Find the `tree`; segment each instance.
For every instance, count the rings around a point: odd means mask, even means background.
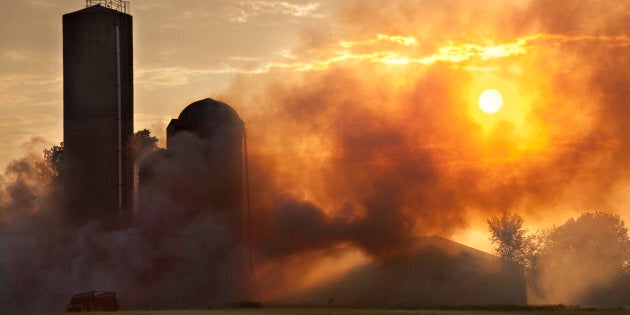
[[[160,140],[156,137],[151,135],[151,131],[147,129],[143,129],[134,133],[132,140],[132,150],[134,158],[137,161],[144,155],[152,152],[157,150],[157,142]]]
[[[600,305],[627,303],[630,272],[629,268],[630,256],[630,241],[627,228],[618,215],[601,212],[588,212],[575,219],[571,218],[562,225],[548,230],[543,237],[539,252],[537,268],[538,276],[537,281],[542,289],[546,303],[586,303]]]
[[[540,255],[545,261],[545,268],[564,268],[577,265],[590,265],[599,270],[604,269],[617,272],[629,272],[630,254],[630,241],[627,228],[619,216],[611,213],[597,212],[592,213],[588,212],[575,219],[571,218],[561,226],[551,229],[544,238]]]
[[[54,185],[59,186],[61,185],[61,179],[63,175],[63,171],[64,143],[61,141],[59,145],[55,145],[43,151],[44,167],[51,173],[51,181]],[[133,155],[136,160],[144,154],[155,151],[157,148],[158,137],[152,136],[149,129],[144,129],[134,133],[132,140],[132,149]]]
[[[51,178],[52,183],[57,186],[61,185],[62,171],[63,163],[64,143],[60,142],[58,146],[54,144],[51,148],[43,150],[43,155],[45,166],[50,170]]]
[[[520,215],[504,212],[500,217],[495,216],[491,216],[487,221],[491,235],[490,240],[497,246],[495,250],[504,260],[526,267],[530,267],[533,265],[535,248],[532,236],[527,235],[528,230],[523,227],[524,220]]]

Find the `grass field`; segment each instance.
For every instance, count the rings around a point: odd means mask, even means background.
[[[126,311],[114,312],[92,312],[86,313],[92,315],[180,315],[178,314],[187,315],[288,315],[292,314],[299,315],[412,315],[416,314],[421,315],[492,315],[525,314],[538,314],[542,315],[547,314],[585,315],[604,314],[626,314],[630,315],[630,310],[604,309],[557,308],[551,308],[507,309],[492,308],[486,309],[472,309],[468,310],[464,309],[452,310],[406,310],[384,309],[355,309],[299,308],[267,308],[245,309],[230,309],[188,310]],[[31,315],[50,314],[69,314],[60,312],[58,313],[31,313]]]

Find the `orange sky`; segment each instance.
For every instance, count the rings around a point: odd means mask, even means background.
[[[477,4],[462,0],[438,1],[201,1],[131,0],[131,12],[134,17],[135,129],[149,128],[162,139],[166,122],[190,102],[208,96],[232,103],[247,124],[254,177],[274,180],[264,191],[290,195],[314,204],[331,217],[342,216],[365,218],[376,204],[396,209],[391,228],[416,236],[438,233],[488,251],[485,217],[509,209],[523,214],[533,229],[563,222],[567,217],[591,210],[612,211],[630,220],[629,178],[630,62],[630,1],[485,1]],[[62,141],[61,15],[82,8],[84,1],[0,1],[0,168],[24,152],[22,144],[32,137],[43,137],[43,146]],[[478,94],[490,87],[503,93],[504,105],[500,112],[489,116],[477,107]],[[363,244],[372,251],[374,244]]]

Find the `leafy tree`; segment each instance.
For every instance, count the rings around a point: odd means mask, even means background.
[[[598,305],[621,305],[618,303],[627,303],[627,293],[630,286],[630,241],[627,228],[618,215],[601,212],[584,213],[576,219],[571,218],[562,225],[547,230],[542,238],[539,250],[537,268],[538,277],[537,282],[541,288],[547,302],[578,303],[586,303]]]
[[[62,170],[63,164],[64,143],[61,141],[59,145],[54,145],[50,148],[43,151],[43,156],[45,165],[50,171],[52,183],[57,186],[61,185]]]
[[[577,220],[572,218],[562,225],[548,231],[542,242],[540,255],[545,264],[544,268],[557,268],[574,267],[578,265],[590,265],[598,270],[604,269],[617,272],[629,271],[630,255],[630,241],[627,228],[618,215],[601,212],[583,213]]]
[[[55,145],[43,151],[43,156],[44,162],[43,166],[50,174],[52,183],[57,186],[61,186],[61,179],[63,175],[63,171],[64,143],[62,141],[59,145]],[[158,137],[152,136],[149,129],[144,129],[134,133],[132,140],[132,150],[136,161],[141,155],[157,150]]]
[[[524,220],[520,215],[504,212],[500,217],[494,216],[490,217],[487,221],[491,235],[490,240],[497,246],[495,250],[504,260],[526,267],[531,267],[534,262],[535,255],[534,255],[536,247],[534,243],[534,236],[527,236],[528,230],[523,227]]]
[[[132,140],[132,150],[134,158],[136,161],[142,156],[153,151],[157,150],[157,142],[160,140],[156,137],[151,135],[151,131],[147,129],[143,129],[134,133]]]
[[[576,219],[571,218],[562,225],[539,231],[534,235],[528,235],[522,216],[505,212],[500,217],[493,216],[487,220],[492,242],[497,245],[496,250],[506,261],[514,262],[525,268],[529,288],[533,294],[532,299],[538,303],[584,303],[596,305],[619,305],[627,302],[627,293],[630,288],[630,240],[626,226],[618,215],[601,212],[585,213]]]

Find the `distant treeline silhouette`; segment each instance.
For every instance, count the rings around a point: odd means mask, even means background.
[[[562,225],[540,230],[531,234],[524,225],[524,219],[519,215],[505,211],[501,216],[492,216],[487,221],[491,235],[490,239],[496,246],[495,250],[506,262],[514,264],[523,269],[527,278],[529,303],[541,304],[558,303],[589,305],[621,306],[630,304],[630,241],[627,228],[618,215],[604,212],[585,212],[576,219],[571,218]]]

